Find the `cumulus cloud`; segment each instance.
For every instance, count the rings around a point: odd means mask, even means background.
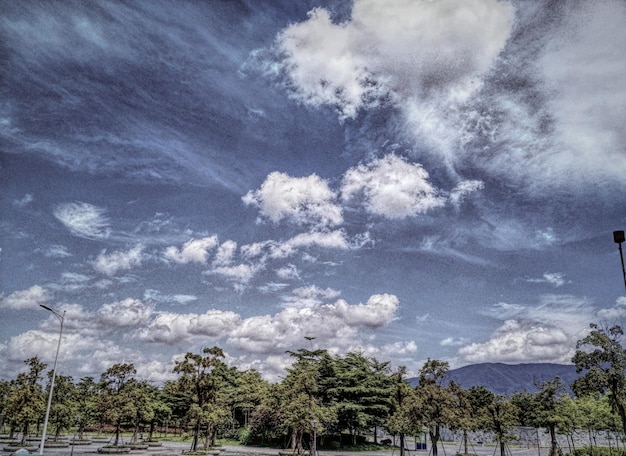
[[[344,175],[341,192],[342,199],[347,201],[359,196],[363,199],[366,209],[371,213],[393,219],[399,219],[424,213],[431,209],[443,206],[446,198],[439,196],[437,191],[428,181],[428,174],[421,165],[410,163],[395,154],[384,157],[348,170]]]
[[[366,304],[352,305],[343,300],[330,304],[310,306],[293,303],[274,316],[266,315],[247,318],[231,333],[228,341],[239,348],[254,353],[276,353],[300,344],[304,337],[314,337],[324,341],[329,346],[337,346],[343,349],[359,345],[359,331],[375,329],[388,324],[393,320],[399,306],[398,299],[393,294],[372,295]]]
[[[124,300],[102,305],[97,312],[98,317],[103,324],[109,326],[121,327],[132,326],[138,326],[147,324],[153,311],[153,306],[145,304],[141,301],[136,299],[128,298]]]
[[[50,300],[52,296],[50,292],[44,288],[38,285],[34,285],[28,289],[16,291],[7,296],[0,296],[0,308],[5,308],[17,310],[30,309],[34,309]]]
[[[383,94],[391,93],[401,97],[427,97],[432,91],[443,91],[456,98],[465,98],[476,89],[476,79],[489,68],[508,38],[513,18],[513,9],[509,3],[489,0],[423,2],[355,0],[350,20],[340,24],[332,23],[329,12],[321,8],[312,10],[305,22],[293,24],[279,34],[278,43],[285,56],[284,62],[294,87],[295,95],[309,104],[333,103],[337,105],[344,117],[353,117],[360,106],[370,104]]]
[[[106,255],[106,250],[103,250],[98,256],[93,263],[94,270],[106,275],[111,276],[115,275],[119,270],[128,270],[140,265],[143,260],[143,246],[138,245],[127,251],[116,251]]]
[[[231,240],[228,240],[221,244],[218,249],[216,253],[214,261],[214,265],[227,265],[231,263],[235,254],[237,250],[237,243]]]
[[[71,233],[77,236],[89,239],[96,239],[109,238],[111,231],[109,225],[109,221],[106,215],[106,210],[88,203],[78,202],[76,203],[67,203],[56,206],[53,212],[54,216],[69,229]]]
[[[240,316],[233,312],[216,310],[212,309],[202,314],[189,313],[185,314],[166,312],[158,313],[147,327],[140,329],[137,333],[138,339],[147,342],[172,344],[173,343],[190,342],[196,340],[205,340],[209,338],[218,339],[230,333],[240,324]]]
[[[207,260],[210,251],[217,246],[218,241],[216,236],[211,236],[198,239],[192,239],[186,242],[180,249],[174,246],[167,247],[164,253],[165,258],[175,261],[177,263],[185,264],[195,262],[205,264]]]
[[[336,196],[325,181],[315,174],[304,177],[292,177],[286,174],[278,172],[271,172],[259,189],[248,192],[242,199],[246,204],[257,206],[260,210],[260,214],[275,223],[286,220],[298,225],[327,227],[339,224],[343,221],[341,209],[335,202]]]
[[[565,295],[545,295],[539,304],[530,306],[515,304],[500,303],[493,306],[487,314],[503,320],[502,325],[494,331],[489,340],[485,342],[474,342],[459,349],[458,356],[467,363],[499,362],[520,363],[525,362],[543,362],[570,363],[575,350],[576,342],[582,338],[594,316],[593,307],[588,301]]]

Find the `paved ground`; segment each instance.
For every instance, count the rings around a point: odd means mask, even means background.
[[[182,451],[189,449],[189,443],[163,442],[161,447],[151,447],[145,450],[134,450],[129,453],[130,456],[180,456]],[[226,446],[222,456],[278,456],[282,450],[278,449],[240,446]],[[101,455],[97,450],[104,444],[92,444],[92,445],[63,448],[45,448],[44,454],[51,456],[66,456]],[[398,449],[388,451],[374,452],[329,451],[325,450],[318,451],[318,456],[400,456]],[[535,449],[511,448],[507,450],[507,456],[548,456],[548,448]],[[499,449],[492,447],[480,447],[472,446],[468,452],[481,456],[500,456]],[[438,456],[453,456],[462,451],[458,444],[447,444],[439,447]],[[405,456],[431,456],[431,450],[406,451]],[[4,452],[7,456],[12,453]]]

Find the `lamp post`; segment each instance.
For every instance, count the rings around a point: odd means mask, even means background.
[[[56,372],[57,362],[61,343],[63,327],[65,315],[65,311],[61,314],[49,307],[44,305],[40,304],[41,307],[53,313],[60,321],[60,329],[58,342],[56,352],[53,368],[52,376],[48,398],[47,405],[43,427],[41,440],[39,450],[39,452],[42,456],[44,453],[44,449],[46,434],[50,411],[52,398]]]
[[[622,269],[624,281],[625,289],[626,287],[626,270],[624,264],[624,259],[623,255],[622,246],[621,244],[626,240],[625,236],[625,232],[623,230],[619,231],[615,231],[613,232],[614,242],[618,244],[618,250],[619,248]]]

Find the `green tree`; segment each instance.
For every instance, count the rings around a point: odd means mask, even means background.
[[[191,399],[191,405],[187,412],[187,417],[193,424],[193,437],[191,447],[192,452],[197,449],[201,431],[206,428],[206,438],[209,439],[211,430],[222,411],[218,409],[218,392],[222,383],[222,375],[217,372],[224,365],[221,359],[225,356],[223,352],[219,347],[203,348],[202,355],[188,352],[182,361],[176,361],[174,372],[180,375],[178,382],[179,389],[189,395]]]
[[[78,404],[75,399],[76,395],[75,390],[76,388],[70,376],[56,375],[49,420],[55,427],[54,441],[58,440],[60,433],[70,428],[75,423],[78,410]],[[46,390],[46,396],[49,394],[52,372],[48,372],[49,381]]]
[[[337,422],[336,409],[330,404],[326,403],[322,400],[323,396],[319,388],[320,370],[320,359],[327,359],[328,355],[325,350],[316,350],[312,351],[301,349],[295,352],[288,352],[296,359],[291,367],[287,369],[288,373],[279,386],[278,391],[280,400],[279,405],[282,419],[290,430],[291,437],[289,446],[297,453],[301,453],[303,449],[302,444],[303,434],[308,431],[311,435],[318,434],[326,428]]]
[[[339,430],[346,429],[351,433],[354,445],[358,434],[374,429],[374,437],[376,428],[385,424],[391,413],[392,405],[393,383],[388,374],[389,363],[381,363],[373,358],[368,358],[359,353],[351,352],[342,357],[335,357],[331,360],[327,359],[327,368],[323,370],[320,381],[323,397],[327,397],[326,403],[334,405],[337,411],[338,421],[337,425]]]
[[[99,409],[101,410],[103,419],[115,425],[115,435],[114,446],[119,446],[120,441],[121,425],[126,422],[130,422],[136,416],[136,408],[133,395],[133,391],[135,384],[134,375],[136,374],[136,370],[133,364],[125,363],[120,364],[115,364],[106,370],[101,376],[100,386],[101,392],[99,399]]]
[[[499,443],[501,456],[506,456],[506,444],[515,438],[509,431],[519,425],[519,409],[502,395],[497,395],[493,394],[491,401],[482,409],[480,416],[480,428],[492,431],[495,435],[496,439]]]
[[[11,387],[6,398],[5,412],[10,425],[22,431],[22,439],[21,443],[25,444],[28,437],[29,425],[35,423],[43,417],[46,409],[45,397],[40,382],[42,379],[42,372],[46,369],[46,364],[40,362],[37,356],[24,361],[29,367],[29,371],[25,373],[19,373],[15,381],[11,382]]]
[[[428,429],[429,436],[431,441],[433,456],[438,456],[437,445],[440,440],[442,427],[458,427],[459,423],[458,408],[458,401],[454,393],[454,388],[449,385],[445,385],[445,380],[449,367],[447,362],[438,360],[428,359],[419,372],[419,383],[415,389],[420,406],[423,423]]]
[[[564,414],[564,408],[560,406],[564,388],[559,376],[554,379],[555,380],[543,382],[539,391],[534,395],[533,400],[535,412],[533,423],[535,427],[545,427],[550,436],[550,447],[549,456],[555,456],[562,453],[558,447],[557,434],[557,428],[564,428],[567,422],[567,418]]]
[[[404,456],[405,452],[405,435],[416,435],[421,433],[423,428],[423,419],[421,411],[421,403],[417,396],[415,389],[411,388],[405,379],[406,375],[406,367],[400,366],[391,376],[394,388],[392,413],[388,421],[387,426],[388,431],[394,435],[399,435],[400,439],[400,456]]]
[[[575,381],[572,387],[577,397],[593,392],[608,392],[611,406],[618,415],[621,421],[622,432],[626,435],[626,351],[620,342],[624,332],[619,325],[604,329],[593,323],[590,325],[591,331],[586,337],[578,341],[576,347],[577,349],[573,361],[579,373],[585,371],[584,375]]]
[[[83,440],[86,426],[87,426],[95,422],[97,415],[97,397],[98,386],[92,377],[83,377],[76,385],[74,392],[75,394],[74,400],[77,404],[76,421],[78,428],[78,439]]]

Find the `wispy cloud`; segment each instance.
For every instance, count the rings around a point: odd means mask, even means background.
[[[76,203],[66,203],[56,206],[54,210],[54,216],[68,228],[73,235],[90,239],[97,239],[106,238],[110,236],[109,220],[106,216],[106,210],[88,203],[78,202]]]

